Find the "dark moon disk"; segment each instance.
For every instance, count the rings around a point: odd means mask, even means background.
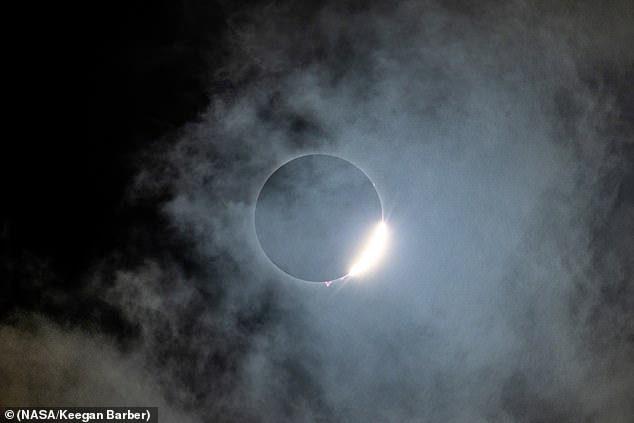
[[[280,166],[268,179],[259,193],[255,211],[255,226],[258,239],[266,255],[281,270],[298,279],[317,282],[331,281],[345,276],[363,243],[382,218],[382,206],[375,188],[366,174],[350,162],[334,156],[322,154],[311,154],[294,159]]]

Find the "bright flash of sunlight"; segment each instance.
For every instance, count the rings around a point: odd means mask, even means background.
[[[385,222],[381,221],[377,225],[368,241],[350,269],[347,275],[352,277],[362,275],[375,266],[383,254],[386,247],[388,231]]]

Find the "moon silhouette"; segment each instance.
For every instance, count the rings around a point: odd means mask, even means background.
[[[382,205],[378,194],[372,182],[362,170],[347,160],[327,154],[312,154],[299,157],[285,163],[272,173],[264,184],[257,199],[255,211],[255,227],[258,240],[264,252],[271,262],[284,272],[300,280],[314,282],[328,282],[348,276],[353,261],[373,231],[382,220]]]

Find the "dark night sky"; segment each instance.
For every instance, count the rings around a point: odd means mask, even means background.
[[[159,405],[163,421],[287,421],[628,422],[634,411],[634,6],[628,1],[478,2],[478,7],[457,1],[354,2],[245,2],[193,1],[26,5],[6,9],[5,18],[13,23],[5,38],[5,104],[9,106],[1,158],[0,253],[0,405]],[[364,283],[326,287],[299,283],[272,270],[255,243],[251,219],[257,190],[271,171],[288,159],[306,153],[334,154],[359,163],[378,185],[396,241],[384,267]]]
[[[2,295],[2,312],[6,315],[22,307],[47,307],[47,301],[37,287],[23,281],[32,278],[31,271],[40,271],[48,279],[46,283],[61,289],[74,288],[82,284],[87,272],[115,248],[124,246],[135,237],[124,259],[133,262],[149,252],[158,253],[170,242],[154,235],[165,226],[154,209],[158,199],[152,198],[132,204],[126,201],[126,192],[136,172],[139,152],[197,116],[208,104],[210,88],[205,78],[217,55],[221,55],[216,38],[225,31],[223,9],[209,2],[188,3],[166,2],[149,5],[144,2],[129,2],[122,8],[103,1],[103,4],[60,10],[57,5],[15,14],[26,23],[14,52],[13,71],[18,82],[10,87],[18,105],[12,110],[18,120],[16,136],[7,144],[10,154],[4,155],[4,182],[10,198],[2,208],[3,248],[7,247],[10,258],[3,265],[3,272],[7,272],[9,295]],[[63,310],[46,310],[63,317]]]

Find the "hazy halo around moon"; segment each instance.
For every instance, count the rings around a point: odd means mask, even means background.
[[[360,247],[382,219],[382,208],[379,196],[372,182],[362,170],[348,161],[335,156],[323,154],[312,154],[299,157],[285,163],[270,175],[260,191],[256,204],[255,215],[255,226],[257,237],[265,254],[278,268],[297,279],[313,282],[331,281],[347,276]]]

